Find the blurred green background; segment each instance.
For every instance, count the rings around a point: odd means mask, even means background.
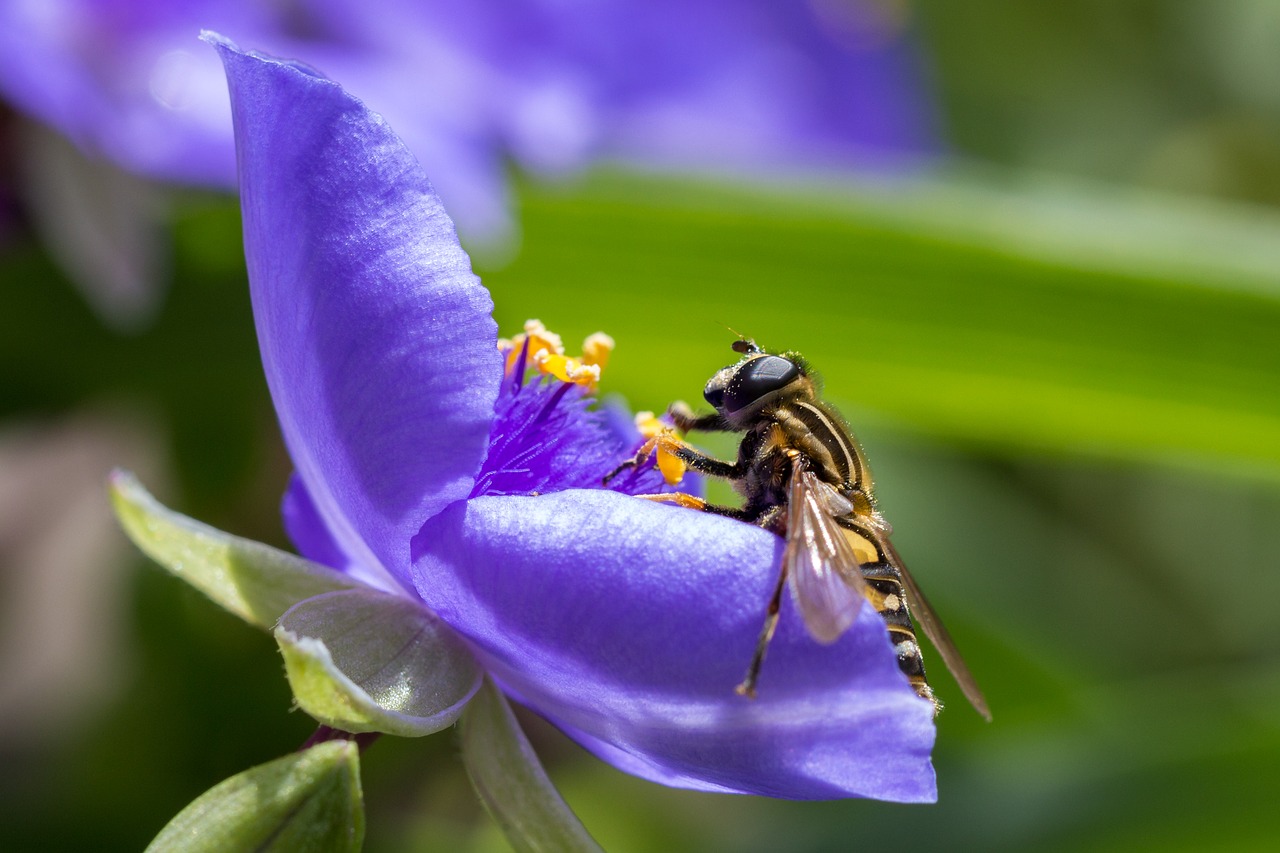
[[[508,334],[535,316],[572,341],[603,328],[619,342],[602,387],[645,409],[698,398],[707,376],[730,359],[728,325],[772,347],[803,349],[867,447],[897,544],[948,625],[991,701],[993,724],[973,715],[939,662],[930,673],[948,708],[938,721],[939,804],[922,807],[855,801],[796,803],[671,791],[617,773],[530,716],[524,718],[551,775],[607,850],[1273,850],[1280,842],[1280,524],[1280,5],[1266,0],[1042,3],[926,0],[903,4],[921,35],[955,162],[913,186],[850,179],[764,189],[603,170],[566,185],[521,184],[522,251],[506,266],[478,264]],[[0,837],[6,850],[139,850],[181,806],[222,778],[296,748],[313,727],[290,703],[275,645],[132,553],[117,534],[56,513],[100,498],[100,484],[34,482],[1,492],[0,516],[64,524],[46,547],[88,567],[77,587],[38,588],[6,573],[0,628],[7,719],[0,723]],[[234,533],[284,544],[276,506],[289,470],[257,359],[234,202],[192,194],[180,202],[172,235],[174,285],[155,326],[129,337],[105,331],[40,249],[19,230],[4,248],[0,351],[0,439],[32,455],[74,452],[134,466],[168,504]],[[506,843],[473,798],[449,733],[417,741],[381,741],[364,758],[369,851],[502,850]],[[0,524],[0,554],[13,567],[48,555],[18,548],[14,531]],[[79,676],[50,694],[29,688],[56,663]],[[23,482],[19,456],[3,457],[8,485]],[[33,660],[37,636],[55,662]]]

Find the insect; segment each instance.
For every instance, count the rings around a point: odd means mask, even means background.
[[[654,438],[612,474],[640,463],[655,451],[673,455],[695,471],[732,481],[745,498],[742,508],[714,505],[686,494],[654,497],[754,523],[786,537],[778,582],[768,602],[764,624],[744,680],[736,687],[739,694],[753,698],[766,651],[776,628],[783,589],[788,583],[809,634],[820,643],[833,643],[855,622],[864,598],[870,600],[888,626],[900,667],[918,694],[942,708],[928,683],[912,619],[913,615],[978,713],[990,720],[987,703],[942,623],[932,610],[889,539],[892,528],[876,509],[866,457],[841,416],[820,398],[819,387],[806,361],[795,352],[768,353],[746,338],[732,345],[742,359],[718,371],[707,383],[703,395],[715,412],[700,416],[678,403],[668,413],[679,432],[743,432],[736,462],[726,462],[707,455],[667,433]]]

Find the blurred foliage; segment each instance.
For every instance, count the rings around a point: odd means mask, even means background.
[[[939,804],[918,808],[866,802],[792,803],[671,791],[624,776],[588,756],[537,719],[523,717],[552,777],[606,850],[827,850],[881,846],[904,850],[1272,850],[1280,839],[1270,804],[1280,795],[1280,572],[1280,487],[1280,213],[1267,205],[1280,201],[1280,8],[1263,0],[1051,4],[922,0],[914,5],[948,130],[960,154],[1003,164],[995,170],[960,169],[911,187],[874,181],[748,191],[711,183],[603,173],[567,187],[521,187],[522,252],[506,267],[481,268],[505,332],[536,316],[572,341],[603,327],[619,341],[603,386],[641,408],[697,397],[710,372],[731,360],[729,325],[772,347],[797,347],[811,358],[868,448],[895,540],[950,628],[991,700],[995,723],[982,724],[937,663],[930,673],[949,707],[938,723]],[[174,286],[156,326],[129,338],[105,331],[44,256],[20,233],[9,238],[0,272],[9,307],[0,313],[0,417],[50,419],[104,399],[142,407],[166,424],[179,494],[159,494],[167,504],[231,532],[283,545],[277,503],[289,470],[258,363],[233,203],[191,196],[174,226]],[[0,830],[7,849],[138,850],[185,804],[219,780],[297,748],[312,728],[290,705],[278,655],[270,642],[149,566],[135,573],[128,689],[90,725],[54,743],[0,740]],[[505,849],[469,788],[451,736],[380,742],[363,758],[369,851]],[[1035,178],[1042,169],[1116,183],[1110,186]],[[1163,197],[1119,185],[1227,198]]]
[[[554,303],[561,333],[601,324],[616,336],[635,327],[647,335],[623,335],[605,386],[656,408],[673,394],[696,394],[714,368],[733,360],[726,343],[734,337],[720,322],[775,348],[800,348],[831,380],[827,392],[937,435],[992,446],[1182,460],[1239,461],[1263,473],[1280,467],[1280,397],[1257,392],[1280,377],[1280,339],[1268,332],[1280,325],[1280,215],[1235,251],[1277,262],[1267,280],[1205,251],[1183,271],[1146,263],[1149,221],[1143,200],[1095,199],[1091,203],[1096,231],[1131,234],[1132,249],[1091,258],[1092,232],[1066,236],[1050,250],[1013,244],[1018,229],[1064,225],[1051,215],[1089,192],[978,193],[954,179],[873,191],[847,184],[838,203],[835,189],[765,193],[643,179],[601,178],[566,196],[527,192],[525,249],[511,267],[485,274],[505,327]],[[987,234],[966,233],[974,220],[996,220]],[[1207,205],[1193,218],[1212,224],[1215,208]]]
[[[1033,0],[973,0],[961,4],[938,0],[914,0],[915,19],[931,62],[949,139],[963,153],[1017,167],[1083,174],[1127,183],[1280,204],[1280,51],[1280,10],[1272,0],[1078,0],[1072,3],[1038,3]]]

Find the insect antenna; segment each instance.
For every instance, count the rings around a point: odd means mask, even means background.
[[[734,342],[731,349],[741,354],[762,352],[760,348],[755,341],[727,324],[716,322],[738,337],[738,341]]]

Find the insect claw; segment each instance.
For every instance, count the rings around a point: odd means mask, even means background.
[[[696,421],[697,417],[694,411],[688,404],[683,401],[676,401],[669,406],[667,410],[667,415],[675,425],[676,429],[682,432],[688,432],[688,424]]]
[[[618,466],[602,478],[601,485],[607,487],[611,481],[625,470],[636,467],[637,464],[634,459],[629,459]]]
[[[655,435],[644,442],[634,456],[622,462],[602,479],[602,485],[607,486],[611,480],[627,469],[637,468],[649,459],[653,454],[658,445],[659,436]]]
[[[642,499],[657,502],[674,504],[684,508],[700,510],[706,510],[707,504],[704,499],[681,492],[673,492],[671,493],[664,493],[640,495],[634,496]]]

